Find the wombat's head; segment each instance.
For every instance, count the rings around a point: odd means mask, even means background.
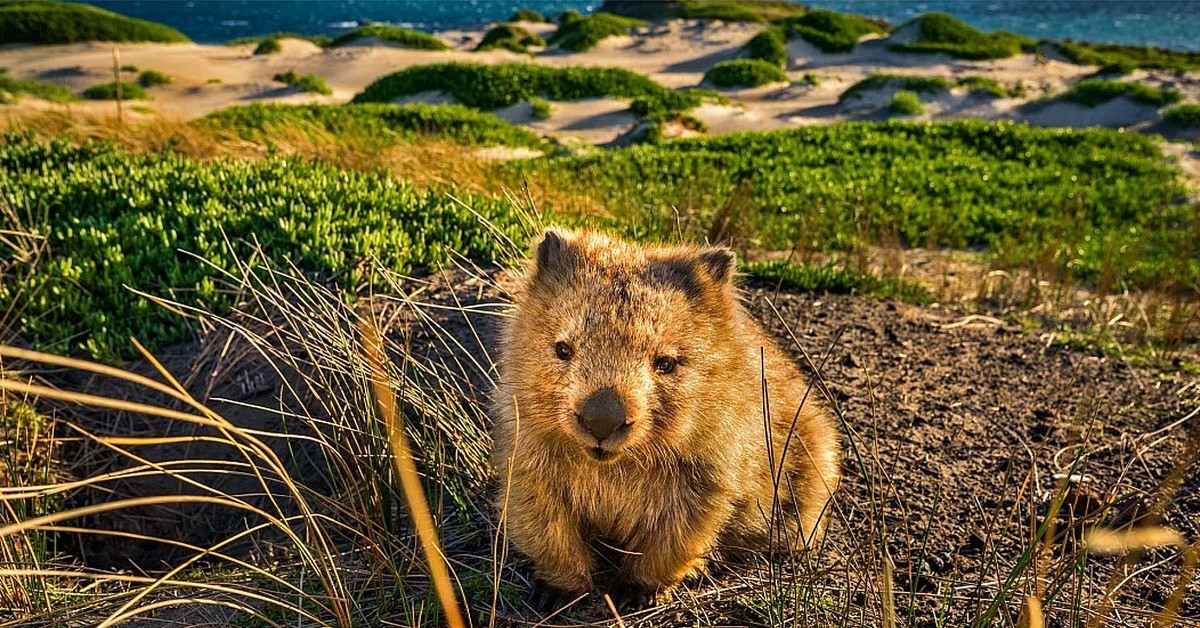
[[[702,429],[706,394],[736,343],[729,343],[737,305],[733,286],[734,254],[726,248],[641,247],[589,232],[578,233],[550,230],[538,240],[523,286],[516,292],[516,309],[505,333],[502,393],[515,397],[520,436],[551,440],[596,460],[613,460],[625,455],[636,459],[684,442]]]

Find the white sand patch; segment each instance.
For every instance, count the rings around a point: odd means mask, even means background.
[[[574,101],[551,101],[551,117],[546,120],[533,120],[528,103],[521,103],[494,111],[498,116],[516,124],[522,124],[541,134],[554,136],[564,141],[574,139],[595,144],[608,143],[633,129],[637,122],[636,117],[631,113],[627,102],[609,98],[599,98]]]
[[[310,41],[296,38],[287,37],[279,40],[280,46],[280,51],[272,54],[281,56],[287,58],[302,58],[323,53],[323,49]]]

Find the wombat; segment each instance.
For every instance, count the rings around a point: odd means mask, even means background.
[[[816,390],[741,305],[734,281],[735,255],[725,247],[637,246],[599,233],[547,230],[535,245],[534,256],[514,291],[515,309],[502,328],[499,383],[494,402],[494,457],[511,541],[534,562],[538,586],[556,596],[574,596],[591,590],[596,569],[595,542],[602,540],[619,548],[618,592],[649,597],[666,593],[685,578],[703,570],[708,556],[717,548],[803,550],[820,539],[840,473],[839,427]]]

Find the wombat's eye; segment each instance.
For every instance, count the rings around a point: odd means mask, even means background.
[[[664,374],[671,374],[677,365],[677,361],[675,358],[668,356],[663,356],[655,359],[654,364],[654,368],[657,373]]]
[[[574,350],[567,342],[560,341],[555,344],[555,353],[558,358],[565,361],[571,359],[574,354]]]

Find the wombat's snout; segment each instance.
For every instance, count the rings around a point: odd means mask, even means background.
[[[626,423],[626,411],[624,405],[613,388],[605,388],[595,392],[585,399],[577,414],[580,422],[585,429],[601,443]]]

